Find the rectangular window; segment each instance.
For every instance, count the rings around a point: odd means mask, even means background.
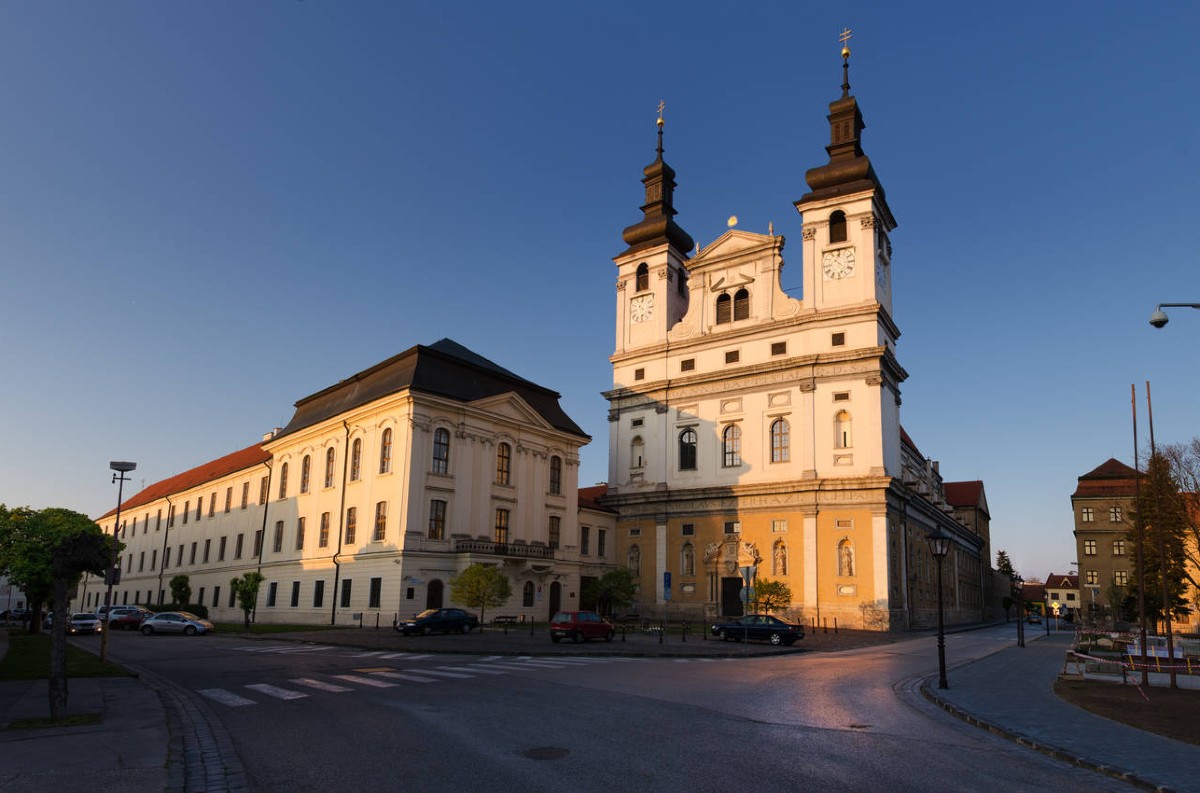
[[[724,522],[724,533],[727,535],[740,533],[740,522],[732,521]]]
[[[224,503],[224,513],[228,514],[231,510],[232,504],[232,496],[233,490],[232,486],[227,487]]]
[[[205,539],[204,543],[203,558],[203,563],[207,564],[210,559],[211,543],[211,539]]]
[[[683,372],[695,371],[695,358],[690,358],[688,359],[683,359],[680,363],[680,371]]]
[[[1128,572],[1124,571],[1114,571],[1114,583],[1118,586],[1128,586]]]
[[[234,559],[241,559],[243,554],[244,537],[243,533],[236,536]]]
[[[788,520],[772,520],[772,533],[783,533],[788,531]]]
[[[1089,556],[1095,556],[1097,551],[1096,549],[1097,545],[1095,540],[1085,540],[1083,544],[1084,548],[1084,555]]]
[[[1124,540],[1114,540],[1112,546],[1112,553],[1116,556],[1122,556],[1126,555],[1126,544]]]
[[[211,518],[215,516],[215,510],[217,495],[216,491],[213,491],[210,496],[209,508],[209,512],[208,517]]]
[[[375,577],[370,579],[369,599],[368,608],[379,608],[381,603],[381,598],[382,578]]]
[[[497,509],[495,513],[494,542],[501,544],[507,544],[508,540],[510,511],[506,509]]]
[[[597,555],[602,558],[606,555],[606,529],[598,528],[597,533]]]
[[[321,513],[318,544],[320,548],[328,547],[329,541],[330,519],[330,512]]]
[[[1065,601],[1074,601],[1076,598],[1074,592],[1069,592],[1065,594]]]
[[[298,607],[300,594],[300,589],[301,583],[298,581],[293,581],[291,590],[290,605],[293,608]]]
[[[831,346],[845,346],[845,333],[843,332],[832,333],[831,340]]]
[[[775,342],[771,344],[771,356],[785,355],[787,352],[787,342]]]
[[[196,602],[203,604],[205,597],[205,587],[200,587],[199,589],[198,596]],[[135,600],[136,603],[136,597]]]
[[[299,551],[303,550],[305,537],[306,519],[305,517],[300,517],[297,519],[296,538],[295,550]]]
[[[175,523],[175,509],[174,505],[169,505],[168,512],[167,527],[170,528],[174,527]]]
[[[375,525],[373,541],[377,542],[384,541],[386,534],[387,502],[378,502],[376,506],[375,521]]]
[[[634,381],[640,381],[645,379],[645,372],[644,368],[637,368],[634,372]]]
[[[351,579],[345,579],[342,581],[341,600],[341,608],[349,608],[351,604],[352,580]]]
[[[183,513],[182,525],[187,525],[190,513],[190,500],[186,500]]]
[[[179,544],[177,552],[177,561],[176,566],[180,568],[183,564],[184,544]]]
[[[740,358],[740,351],[736,350],[731,351],[727,351],[725,354],[725,363],[730,364],[739,362]]]
[[[236,594],[235,590],[231,587],[228,598],[228,607],[232,608],[236,606]]]
[[[212,606],[214,608],[219,607],[220,591],[220,585],[213,587]]]
[[[1119,523],[1123,521],[1123,515],[1122,508],[1118,506],[1110,507],[1110,522]]]
[[[270,582],[268,586],[267,599],[267,607],[274,607],[276,604],[278,582]]]
[[[191,545],[189,557],[189,565],[195,565],[196,561],[197,552],[198,546],[198,542],[192,542]]]
[[[319,608],[323,606],[323,597],[325,585],[325,580],[318,580],[314,582],[313,607],[315,608]]]
[[[127,564],[126,567],[126,572],[128,573],[132,572],[133,557],[131,553],[126,559]]]
[[[260,485],[259,504],[262,505],[266,503],[268,495],[268,489],[269,485],[268,481],[268,477],[264,476],[260,478]]]
[[[694,524],[688,523],[683,523],[681,529],[682,536],[695,536],[695,528]]]
[[[218,561],[223,561],[225,560],[227,544],[227,537],[223,536],[219,539],[218,552]]]
[[[275,525],[273,544],[273,552],[278,553],[282,552],[284,529],[284,521],[277,521]]]
[[[144,568],[144,558],[145,556],[144,551],[139,553],[139,572],[143,572]]]
[[[244,510],[248,508],[248,500],[250,484],[249,481],[243,483],[240,508]]]
[[[630,528],[629,531],[629,537],[641,537],[641,528]]]
[[[255,531],[254,538],[254,546],[253,554],[254,558],[261,558],[263,547],[263,530],[260,529]]]
[[[590,553],[589,544],[590,527],[582,526],[580,529],[580,549],[581,555],[587,555]]]
[[[1094,510],[1090,507],[1083,507],[1081,510],[1081,522],[1094,522]]]
[[[152,552],[151,566],[150,567],[151,571],[156,570],[157,566],[157,549],[153,549]]]
[[[1094,570],[1086,570],[1086,584],[1091,586],[1098,585],[1099,581],[1098,571]]]
[[[356,540],[357,507],[351,507],[347,509],[345,531],[345,544],[350,545],[355,544]]]
[[[548,546],[552,549],[557,549],[560,544],[561,520],[560,516],[549,516],[548,539]]]
[[[447,503],[443,500],[435,500],[430,501],[430,513],[428,531],[428,538],[434,540],[440,540],[444,539],[446,510]]]
[[[157,532],[161,529],[162,521],[162,510],[158,508],[156,516],[156,520],[155,531]]]
[[[195,518],[198,522],[202,517],[202,501],[203,501],[202,497],[197,498],[196,513]],[[215,493],[214,495],[214,502],[215,500]]]

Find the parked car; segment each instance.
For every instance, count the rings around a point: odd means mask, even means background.
[[[750,614],[731,621],[714,624],[711,630],[713,635],[724,641],[737,640],[765,640],[774,645],[791,645],[804,637],[804,630],[802,625],[784,620],[772,615],[762,614]]]
[[[103,624],[97,614],[84,612],[72,613],[66,625],[66,630],[67,634],[94,635],[103,631]]]
[[[141,622],[140,631],[147,636],[157,633],[178,633],[186,635],[193,635],[209,633],[215,630],[213,623],[188,612],[162,612],[147,615]]]
[[[550,625],[550,635],[552,642],[556,643],[565,638],[570,638],[576,643],[595,638],[602,638],[606,641],[612,641],[615,631],[614,625],[593,611],[560,611],[553,616]]]
[[[112,630],[133,629],[139,628],[144,618],[153,612],[142,606],[116,606],[111,609],[106,616],[100,619],[107,622]]]
[[[398,622],[394,628],[405,635],[413,634],[422,635],[434,632],[448,633],[453,632],[467,633],[479,626],[479,621],[477,617],[461,609],[454,608],[427,609],[411,619]]]
[[[1042,615],[1035,613],[1030,613],[1027,617],[1027,624],[1042,624]]]

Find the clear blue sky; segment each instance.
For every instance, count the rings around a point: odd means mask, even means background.
[[[1025,576],[1067,571],[1074,554],[1069,497],[1079,476],[1113,456],[1132,463],[1129,384],[1152,381],[1158,442],[1182,441],[1197,433],[1199,311],[1178,309],[1161,332],[1146,323],[1157,302],[1200,301],[1197,207],[1200,72],[1193,42],[1200,20],[1197,4],[1039,3],[996,5],[887,3],[418,3],[266,0],[253,3],[10,3],[0,6],[0,366],[0,502],[102,513],[116,505],[108,461],[137,460],[132,490],[250,444],[291,417],[293,402],[413,345],[450,337],[523,376],[561,391],[566,411],[595,438],[584,451],[581,485],[606,477],[607,404],[598,394],[611,384],[615,267],[622,229],[639,219],[641,168],[653,158],[655,104],[667,100],[666,158],[678,173],[678,222],[704,245],[737,213],[742,228],[800,237],[792,202],[805,193],[804,170],[825,162],[826,105],[840,93],[839,30],[853,27],[851,81],[868,123],[864,141],[896,215],[894,289],[906,430],[949,480],[984,479],[992,510],[994,547],[1007,549]],[[800,287],[799,245],[790,245],[784,288]]]

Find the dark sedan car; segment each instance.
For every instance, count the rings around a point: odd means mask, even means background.
[[[713,624],[711,633],[724,641],[737,640],[765,640],[774,645],[791,645],[804,637],[804,630],[802,625],[790,622],[771,615],[759,614],[750,614],[732,621]]]
[[[395,629],[405,635],[414,634],[421,635],[437,632],[445,633],[456,632],[468,633],[479,626],[479,621],[477,617],[461,609],[453,608],[444,608],[440,609],[429,609],[408,620],[402,620],[396,624]]]

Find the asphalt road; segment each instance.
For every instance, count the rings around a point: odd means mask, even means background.
[[[1130,790],[1123,783],[1057,762],[988,735],[942,713],[915,694],[915,680],[936,664],[928,638],[838,653],[810,653],[762,658],[678,658],[453,656],[255,641],[223,637],[144,637],[133,633],[112,635],[110,655],[143,666],[207,702],[233,738],[254,791],[403,789],[407,791],[551,791],[791,789],[813,786],[818,790],[897,791]],[[1004,627],[948,636],[948,657],[958,660],[984,655],[1012,638]]]

